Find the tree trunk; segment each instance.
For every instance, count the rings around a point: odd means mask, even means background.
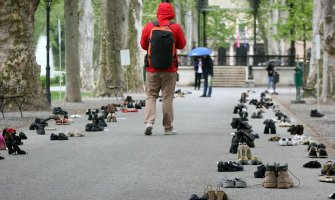
[[[323,30],[324,31],[323,35],[324,41],[323,45],[324,53],[323,69],[322,92],[320,98],[321,102],[326,102],[332,98],[334,99],[335,94],[333,89],[334,87],[334,78],[335,56],[335,0],[325,0],[321,2],[322,8]]]
[[[79,23],[78,10],[78,0],[64,0],[65,30],[65,50],[66,72],[66,88],[65,101],[72,102],[81,102],[81,95],[80,91],[81,87],[80,73],[79,52],[79,34],[78,27]]]
[[[307,81],[307,86],[310,87],[315,87],[316,83],[316,61],[315,63],[316,55],[316,45],[314,37],[315,35],[319,34],[320,25],[321,19],[321,2],[318,0],[314,0],[313,13],[313,18],[312,22],[313,30],[313,39],[312,43],[311,52],[310,64],[309,73]]]
[[[189,52],[194,47],[194,43],[195,39],[194,38],[193,25],[194,25],[192,19],[193,21],[192,14],[192,7],[188,5],[192,5],[192,4],[191,0],[187,0],[185,8],[184,20],[185,28],[186,43],[187,45],[185,49],[186,52]]]
[[[134,92],[139,90],[143,91],[143,75],[142,71],[143,63],[141,62],[140,55],[141,50],[139,45],[141,25],[141,18],[142,2],[138,0],[105,0],[104,2],[102,18],[103,27],[105,27],[102,38],[101,52],[99,67],[99,78],[94,93],[95,96],[103,96],[107,93],[105,81],[110,80],[121,82],[121,86],[124,88]],[[121,67],[120,52],[121,49],[130,49],[131,65]]]
[[[80,72],[82,91],[92,91],[93,87],[94,79],[93,80],[94,75],[93,66],[93,50],[94,32],[94,28],[93,9],[91,4],[91,0],[86,0],[79,4],[79,52]]]
[[[7,0],[5,1],[0,1],[0,55],[0,82],[8,84],[12,84],[17,83],[23,85],[25,88],[26,101],[23,107],[24,110],[43,110],[50,109],[46,98],[43,92],[39,78],[41,69],[37,64],[34,52],[33,36],[34,28],[34,14],[39,4],[39,0],[23,0],[19,1],[15,0]]]
[[[129,24],[129,44],[131,64],[128,71],[128,80],[129,90],[135,92],[144,92],[143,74],[144,66],[143,58],[141,58],[142,54],[141,55],[142,50],[140,46],[140,40],[142,25],[142,15],[143,5],[141,0],[131,0],[130,5],[130,12],[129,17],[130,15]]]

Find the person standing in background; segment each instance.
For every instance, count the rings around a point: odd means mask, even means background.
[[[202,65],[202,69],[204,81],[204,87],[203,94],[199,97],[211,97],[212,93],[212,86],[213,68],[213,62],[212,58],[208,55],[206,55],[202,57],[203,64]]]
[[[194,67],[195,73],[195,78],[194,89],[197,90],[197,89],[200,90],[201,83],[202,73],[202,58],[200,57],[195,57]]]
[[[276,94],[276,90],[275,75],[275,67],[274,62],[270,62],[266,68],[266,69],[268,73],[268,91],[270,92],[272,89],[274,94],[275,92]]]

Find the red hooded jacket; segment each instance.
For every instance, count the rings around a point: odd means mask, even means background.
[[[183,31],[180,26],[176,23],[169,25],[170,24],[170,20],[174,19],[175,17],[174,11],[172,5],[169,3],[163,2],[165,3],[160,3],[157,10],[157,20],[159,25],[162,26],[169,26],[169,27],[173,33],[173,36],[175,40],[175,45],[176,49],[182,49],[184,48],[186,44],[185,37]],[[151,29],[155,27],[155,25],[151,22],[145,25],[142,31],[141,40],[140,42],[143,49],[148,51],[149,43],[149,38],[151,30]],[[146,71],[151,72],[158,72],[162,71],[167,72],[176,72],[177,70],[177,62],[178,61],[174,62],[172,66],[167,69],[164,69],[164,70],[151,67],[151,65],[147,66]]]

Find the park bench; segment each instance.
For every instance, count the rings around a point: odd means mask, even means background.
[[[25,100],[26,99],[24,91],[25,91],[24,86],[20,84],[8,84],[0,83],[0,110],[2,114],[3,118],[5,118],[4,115],[4,113],[6,105],[9,105],[14,102],[17,106],[21,114],[21,117],[23,117],[22,112],[22,107]]]

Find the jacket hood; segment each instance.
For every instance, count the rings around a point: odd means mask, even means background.
[[[157,9],[157,19],[159,24],[162,25],[168,25],[170,20],[174,19],[175,17],[175,15],[172,4],[164,2],[162,3],[160,3]]]
[[[15,133],[16,131],[16,129],[11,127],[9,127],[4,130],[8,133]]]

